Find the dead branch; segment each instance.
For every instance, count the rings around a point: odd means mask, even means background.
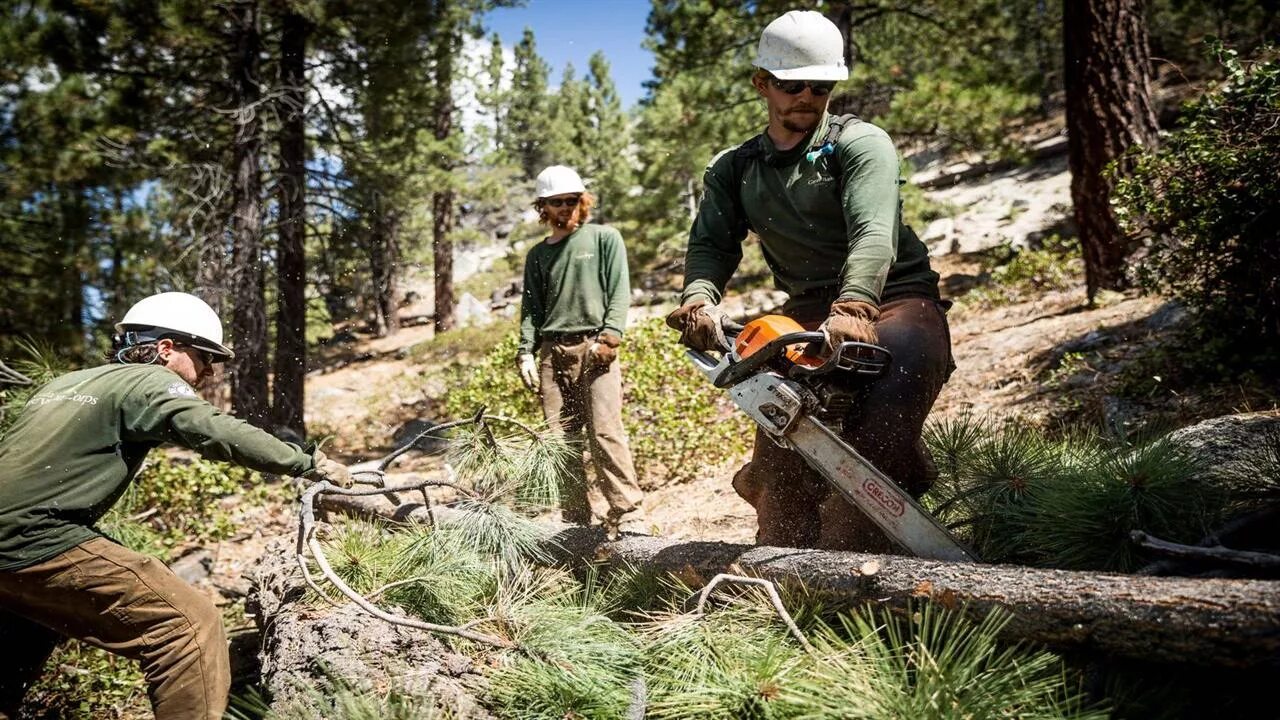
[[[426,630],[430,632],[452,635],[501,648],[515,648],[515,644],[503,638],[470,630],[480,620],[461,626],[446,626],[388,613],[379,608],[348,585],[333,571],[316,536],[315,497],[327,493],[347,494],[355,496],[388,492],[386,488],[358,489],[340,489],[323,480],[312,485],[303,492],[301,499],[301,519],[296,552],[297,562],[305,577],[309,576],[304,548],[309,551],[312,558],[326,579],[344,595],[367,613],[392,624]],[[395,488],[393,490],[409,490],[442,483],[435,481],[422,481],[420,485]],[[316,585],[309,580],[314,590]]]
[[[775,610],[799,643],[808,653],[814,653],[814,648],[802,634],[783,604],[774,584],[768,580],[723,573],[719,573],[698,593],[698,601],[695,612],[700,616],[705,615],[705,605],[709,596],[716,586],[723,582],[753,585],[764,588]]]

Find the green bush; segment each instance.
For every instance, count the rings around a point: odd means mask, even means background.
[[[104,531],[134,550],[153,555],[167,561],[174,550],[191,544],[211,543],[231,537],[236,531],[235,517],[231,509],[218,504],[217,499],[241,493],[252,486],[259,489],[257,500],[269,490],[261,485],[261,476],[250,470],[232,465],[200,459],[177,458],[161,453],[153,453],[149,462],[134,480],[122,498],[98,524]],[[236,503],[255,502],[255,495],[250,494]]]
[[[981,275],[986,277],[986,281],[964,295],[960,301],[964,306],[991,307],[1017,302],[1030,296],[1037,296],[1047,291],[1066,290],[1080,285],[1084,267],[1078,242],[1073,239],[1065,239],[1055,234],[1044,240],[1039,248],[1018,250],[1006,245],[988,254],[982,261]]]
[[[1147,255],[1137,267],[1137,281],[1146,289],[1179,297],[1197,315],[1203,336],[1249,341],[1245,343],[1225,342],[1221,351],[1239,356],[1280,351],[1280,207],[1276,201],[1280,191],[1280,62],[1273,50],[1251,62],[1241,62],[1234,51],[1213,46],[1228,73],[1227,81],[1189,106],[1181,129],[1167,137],[1161,149],[1137,154],[1131,175],[1118,181],[1115,212],[1126,231],[1147,241]]]
[[[628,329],[620,354],[624,383],[624,421],[639,473],[651,484],[689,481],[715,462],[744,454],[752,438],[750,421],[732,405],[725,393],[716,389],[692,366],[672,331],[657,318],[640,322]],[[482,404],[492,413],[505,414],[535,423],[542,417],[536,396],[522,386],[515,365],[518,337],[514,331],[502,339],[482,360],[452,367],[443,410],[450,419],[472,415]]]

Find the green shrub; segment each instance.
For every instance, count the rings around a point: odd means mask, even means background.
[[[1275,355],[1280,346],[1280,207],[1275,200],[1280,196],[1280,61],[1272,51],[1251,62],[1243,62],[1219,44],[1213,46],[1227,71],[1227,81],[1189,106],[1181,129],[1167,136],[1161,149],[1137,154],[1131,176],[1119,180],[1115,197],[1117,216],[1126,231],[1147,241],[1147,256],[1137,267],[1137,281],[1147,290],[1171,294],[1183,300],[1198,317],[1203,336],[1229,339],[1220,350],[1235,356]]]
[[[1083,276],[1083,263],[1078,242],[1073,239],[1065,239],[1055,234],[1050,236],[1037,249],[1016,249],[1006,246],[987,254],[982,262],[981,273],[987,280],[963,296],[960,301],[964,306],[993,307],[1019,301],[1031,296],[1037,296],[1047,291],[1065,290],[1078,286]]]
[[[104,531],[132,549],[167,560],[172,552],[179,547],[219,541],[232,536],[237,528],[233,509],[215,501],[253,488],[257,491],[236,499],[235,503],[260,502],[271,491],[261,484],[261,476],[253,471],[233,465],[200,459],[176,458],[163,453],[153,453],[148,463],[134,480],[120,501],[104,516],[99,525]]]
[[[624,384],[624,422],[639,472],[650,483],[691,481],[709,465],[745,453],[752,436],[750,421],[732,405],[725,393],[714,388],[691,364],[675,336],[658,318],[637,323],[628,329],[620,354]],[[515,365],[518,337],[513,330],[479,361],[452,367],[449,379],[450,390],[444,402],[444,411],[450,419],[472,415],[483,404],[493,413],[510,415],[536,424],[542,415],[536,396],[522,386]]]
[[[77,641],[67,641],[58,646],[47,662],[41,679],[29,689],[24,701],[22,717],[31,720],[115,720],[123,718],[150,717],[145,681],[137,663]]]

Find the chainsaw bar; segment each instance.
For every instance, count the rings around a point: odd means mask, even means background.
[[[865,514],[892,539],[918,557],[953,562],[979,562],[978,556],[959,542],[930,514],[899,486],[865,459],[828,427],[810,415],[815,403],[811,392],[799,384],[770,371],[764,371],[729,387],[730,398],[777,442],[796,451],[815,470],[821,474],[849,501]],[[729,352],[717,362],[705,354],[690,350],[689,356],[713,383],[734,361]]]

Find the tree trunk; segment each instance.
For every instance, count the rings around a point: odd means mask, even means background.
[[[1135,246],[1120,230],[1110,205],[1114,182],[1105,175],[1105,167],[1135,145],[1151,146],[1155,143],[1157,127],[1149,96],[1150,62],[1144,0],[1064,0],[1064,73],[1072,199],[1086,267],[1087,288],[1090,304],[1101,289],[1121,289],[1126,286],[1125,262]],[[1117,169],[1123,174],[1125,169],[1123,161]]]
[[[75,356],[85,351],[85,338],[83,297],[85,282],[82,274],[83,260],[87,246],[88,226],[91,221],[84,190],[79,184],[59,188],[61,257],[60,261],[63,311],[63,322],[51,324],[60,330],[52,334],[65,349]]]
[[[761,577],[785,585],[803,584],[806,595],[827,601],[828,606],[853,606],[872,602],[903,609],[924,599],[980,618],[996,608],[1013,615],[1005,631],[1007,639],[1036,641],[1060,650],[1091,652],[1146,661],[1229,667],[1256,667],[1274,662],[1280,650],[1280,581],[1173,578],[1063,571],[1009,565],[955,564],[898,556],[751,546],[714,542],[693,542],[638,536],[607,542],[602,529],[548,525],[549,531],[558,530],[545,545],[561,562],[582,567],[595,563],[671,575],[695,590],[722,571]],[[320,509],[406,522],[446,521],[457,512],[444,507],[427,508],[406,494],[395,503],[384,496],[352,497],[321,495]]]
[[[305,439],[304,408],[304,379],[306,371],[306,264],[304,243],[306,234],[305,48],[310,28],[305,18],[294,12],[286,11],[281,19],[280,116],[282,120],[279,136],[281,175],[278,184],[279,211],[276,336],[272,390],[272,414],[274,427],[287,429]]]
[[[447,182],[432,195],[433,221],[432,243],[434,264],[434,298],[435,316],[434,331],[438,333],[450,330],[454,325],[453,250],[452,239],[454,204],[454,191]],[[440,147],[447,148],[454,133],[453,114],[455,109],[452,94],[455,55],[460,45],[460,27],[453,26],[446,30],[446,35],[439,40],[435,52],[436,118],[434,136]],[[441,177],[449,178],[455,166],[455,159],[447,149],[440,153],[438,167]]]
[[[252,592],[246,600],[261,633],[261,673],[257,681],[268,692],[273,708],[288,717],[333,717],[332,696],[315,690],[335,678],[358,680],[378,688],[394,687],[397,691],[431,699],[432,709],[423,708],[421,717],[446,717],[472,720],[493,718],[478,701],[487,679],[465,652],[449,647],[439,638],[423,631],[384,623],[351,604],[336,608],[314,602],[314,595],[306,591],[294,553],[293,537],[280,537],[268,546],[253,574]]]
[[[452,238],[454,193],[451,188],[433,193],[433,239],[434,275],[434,329],[436,333],[445,332],[454,327],[453,249]]]
[[[261,428],[269,424],[268,367],[262,241],[261,178],[260,174],[261,126],[256,105],[261,96],[259,72],[261,46],[259,7],[255,1],[237,3],[232,10],[234,30],[233,82],[238,110],[235,130],[232,229],[233,243],[230,287],[233,291],[231,326],[236,359],[231,363],[233,412],[240,418]]]
[[[375,217],[374,236],[370,244],[371,270],[375,286],[374,299],[375,331],[379,338],[395,334],[400,328],[397,298],[397,277],[399,257],[399,221],[396,215],[387,214],[381,203],[375,203]]]
[[[227,245],[222,232],[205,232],[200,237],[199,262],[196,274],[196,295],[208,303],[226,326],[225,304],[227,263]],[[201,397],[224,411],[230,409],[226,385],[227,369],[225,363],[214,364],[213,373],[198,390]],[[225,195],[217,195],[213,201],[216,205],[216,211],[220,216],[225,213],[227,199]]]

